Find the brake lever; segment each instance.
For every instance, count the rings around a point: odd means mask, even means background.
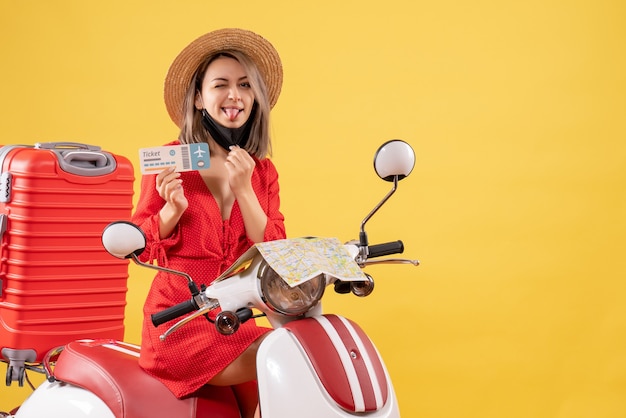
[[[420,264],[419,260],[412,259],[391,258],[387,258],[385,259],[379,259],[373,260],[369,259],[358,263],[364,266],[368,265],[383,264],[411,264],[415,266],[419,266]]]
[[[215,308],[219,307],[219,302],[215,299],[210,301],[201,308],[192,314],[180,320],[161,335],[159,337],[160,341],[164,341],[167,337],[192,320],[206,314]]]

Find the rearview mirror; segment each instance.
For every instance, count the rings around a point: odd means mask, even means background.
[[[397,175],[398,181],[408,176],[414,168],[415,162],[415,154],[413,149],[409,144],[402,140],[394,139],[383,144],[377,151],[374,157],[374,167],[377,174],[383,180],[392,182]]]

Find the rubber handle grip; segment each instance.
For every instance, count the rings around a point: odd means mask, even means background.
[[[197,307],[193,300],[188,300],[178,304],[166,309],[162,311],[151,315],[151,319],[154,326],[156,327],[164,323],[182,316],[188,313],[192,312],[197,309]]]
[[[402,241],[398,240],[398,241],[389,242],[380,244],[372,245],[368,247],[369,254],[368,255],[369,258],[379,257],[394,254],[401,254],[404,250],[404,246]]]

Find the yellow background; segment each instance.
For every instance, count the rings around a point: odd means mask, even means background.
[[[274,160],[281,174],[282,201],[289,236],[316,235],[355,239],[362,219],[389,188],[372,171],[372,157],[379,144],[391,138],[404,138],[416,148],[417,166],[396,195],[367,226],[371,243],[403,239],[407,256],[421,259],[422,267],[394,266],[371,268],[378,288],[370,298],[328,296],[325,307],[359,321],[381,350],[395,384],[403,416],[437,418],[626,418],[626,269],[624,260],[626,153],[626,3],[620,0],[329,1],[302,2],[290,0],[224,2],[180,0],[34,1],[0,0],[0,143],[33,143],[41,141],[74,141],[95,144],[137,162],[137,148],[164,144],[178,134],[163,108],[162,82],[170,62],[189,41],[209,30],[231,26],[251,29],[271,40],[283,57],[285,77],[282,95],[273,112]],[[131,267],[127,316],[127,340],[138,343],[141,303],[153,273]],[[27,391],[0,387],[0,411],[16,405]]]

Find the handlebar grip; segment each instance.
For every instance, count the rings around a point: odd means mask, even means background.
[[[188,300],[151,315],[151,320],[154,326],[156,327],[164,323],[177,318],[186,314],[192,312],[198,308],[193,300]]]
[[[371,258],[389,255],[394,254],[401,254],[404,250],[404,246],[402,241],[398,240],[398,241],[389,242],[380,244],[372,245],[368,247],[369,254],[367,255]]]

